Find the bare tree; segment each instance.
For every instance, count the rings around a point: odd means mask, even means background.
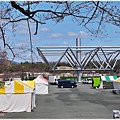
[[[98,37],[102,35],[105,35],[106,32],[105,25],[109,23],[110,24],[112,24],[118,27],[120,27],[120,10],[119,5],[120,7],[119,3],[118,6],[114,5],[114,2],[108,1],[110,2],[100,1],[83,1],[85,2],[79,1],[31,1],[20,1],[22,2],[16,1],[12,1],[8,2],[0,2],[1,7],[0,10],[0,18],[1,22],[0,27],[0,37],[3,41],[4,45],[4,47],[8,47],[11,51],[12,52],[14,57],[15,57],[15,55],[13,51],[13,48],[7,43],[6,39],[6,35],[7,29],[10,23],[12,26],[12,31],[14,34],[16,25],[18,25],[19,21],[27,21],[27,23],[29,34],[31,56],[32,60],[33,49],[31,36],[32,36],[30,27],[31,23],[34,23],[36,27],[36,29],[34,33],[34,35],[37,35],[38,31],[38,25],[41,24],[46,24],[47,21],[51,20],[57,23],[58,23],[64,20],[64,18],[68,17],[69,15],[73,21],[74,22],[81,26],[83,26],[90,32],[92,36]],[[91,28],[90,29],[89,24],[95,24],[93,23],[97,23],[97,26],[93,26],[93,28]],[[47,7],[44,8],[42,7],[43,5]]]
[[[11,63],[9,63],[11,62],[7,60],[7,52],[6,51],[2,51],[1,47],[0,50],[0,67],[1,71],[0,72],[1,72],[5,75],[3,75],[3,80],[6,80],[8,77],[8,71]]]

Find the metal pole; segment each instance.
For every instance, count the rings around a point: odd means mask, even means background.
[[[81,39],[80,38],[76,38],[76,50],[77,48],[76,52],[76,56],[79,62],[81,63],[81,48],[80,50],[81,43]],[[77,81],[80,82],[81,82],[82,71],[77,71]],[[79,69],[80,69],[80,68],[79,67]]]

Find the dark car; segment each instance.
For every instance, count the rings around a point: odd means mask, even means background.
[[[77,87],[77,82],[72,80],[58,80],[58,88],[62,88],[60,87],[65,88],[72,88]]]

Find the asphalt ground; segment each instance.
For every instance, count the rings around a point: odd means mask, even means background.
[[[36,95],[36,108],[31,112],[10,113],[0,113],[0,118],[3,119],[47,119],[113,119],[113,110],[119,110],[120,108],[120,95],[117,95],[112,93],[112,89],[106,89],[102,90],[98,89],[93,89],[91,84],[86,84],[78,83],[78,86],[75,88],[58,88],[57,85],[49,85],[49,94],[45,95]]]

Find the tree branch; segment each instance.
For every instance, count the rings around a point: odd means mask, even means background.
[[[32,47],[32,40],[30,27],[28,19],[27,21],[28,27],[30,40],[30,44],[31,48],[30,46],[31,56],[32,61],[33,63],[33,59],[32,52],[33,52]]]
[[[38,28],[38,22],[36,20],[36,30],[34,34],[35,36],[37,34]]]
[[[4,32],[1,26],[0,28],[2,35],[4,45],[4,49],[6,44],[5,39]]]
[[[15,56],[15,55],[12,49],[6,42],[3,29],[2,28],[1,26],[0,29],[2,33],[3,42],[4,44],[4,48],[7,46],[9,48],[13,55],[14,58]]]
[[[100,1],[98,1],[95,9],[92,15],[88,21],[86,22],[84,26],[86,26],[86,24],[88,24],[93,18],[98,8],[99,2]]]
[[[17,9],[18,10],[25,15],[27,16],[31,15],[27,12],[29,11],[26,11],[21,7],[18,5],[17,5],[15,1],[10,1],[11,4],[13,8]]]

